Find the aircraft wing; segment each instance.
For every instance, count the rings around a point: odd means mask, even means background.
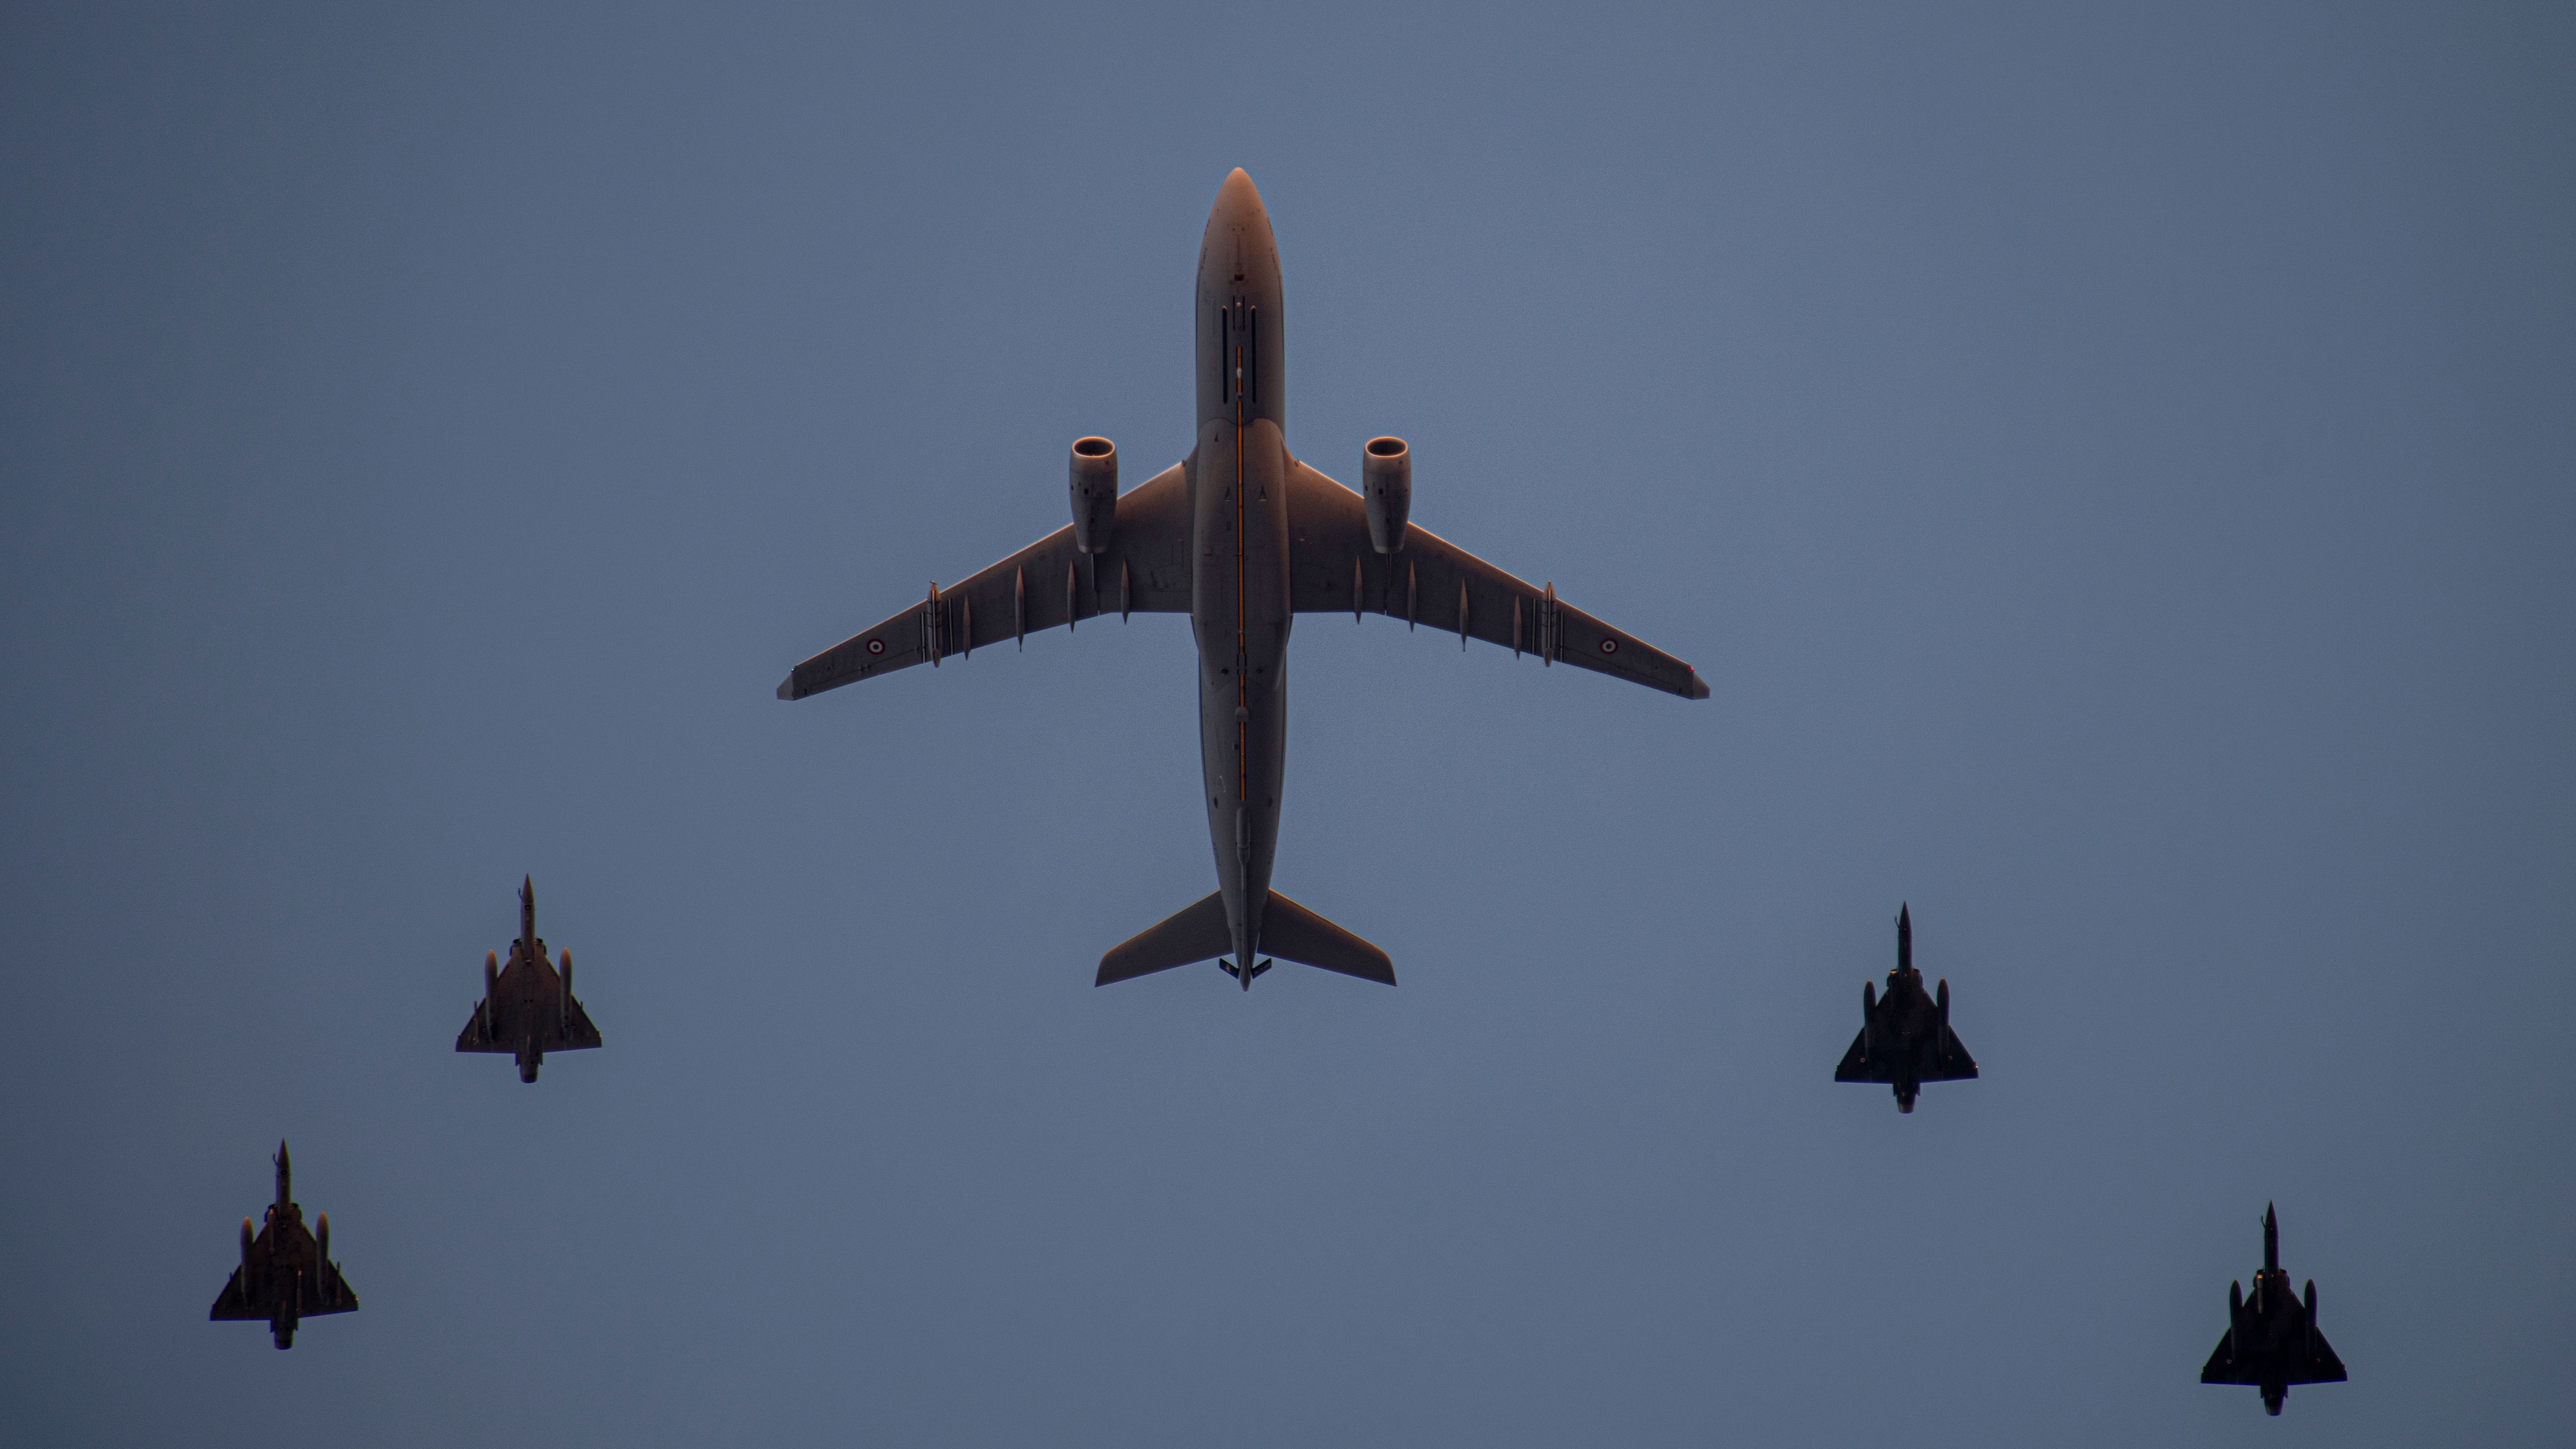
[[[2299,1371],[2285,1381],[2290,1384],[2337,1382],[2347,1381],[2348,1375],[2344,1365],[2332,1349],[2321,1332],[2310,1330],[2309,1341],[2312,1352],[2307,1355],[2307,1362]]]
[[[1191,591],[1191,513],[1186,464],[1178,463],[1118,498],[1110,548],[1098,555],[1078,552],[1070,524],[954,586],[933,591],[922,601],[796,666],[777,691],[780,699],[798,699],[916,664],[931,662],[1105,613],[1189,611]]]
[[[210,1320],[271,1319],[277,1290],[289,1281],[298,1286],[297,1316],[306,1317],[357,1310],[359,1303],[336,1267],[320,1259],[318,1244],[310,1229],[297,1222],[271,1223],[253,1240],[251,1254],[264,1287],[256,1302],[245,1295],[241,1269],[237,1264],[210,1311]],[[329,1292],[310,1280],[316,1271],[323,1276]]]
[[[1955,1032],[1944,1025],[1941,1029],[1944,1049],[1938,1059],[1928,1063],[1920,1079],[1924,1082],[1975,1079],[1978,1075],[1977,1064],[1967,1051]]]
[[[1857,1034],[1835,1072],[1834,1080],[1838,1082],[1868,1082],[1887,1083],[1894,1079],[1884,1054],[1877,1062],[1864,1058],[1864,1044],[1867,1033],[1865,1029]]]
[[[2253,1383],[2258,1381],[2243,1376],[2231,1353],[2234,1337],[2232,1333],[2224,1334],[2204,1366],[2200,1380],[2204,1384],[2230,1384]]]
[[[551,964],[525,962],[514,945],[508,962],[499,973],[489,1002],[472,1013],[456,1041],[457,1052],[516,1053],[523,1035],[521,973],[533,970],[543,973],[536,990],[541,1002],[554,1000],[561,992],[560,977]],[[603,1038],[576,997],[567,1020],[550,1021],[557,1014],[550,1009],[539,1012],[540,1047],[546,1052],[601,1047]]]
[[[1709,687],[1688,664],[1553,597],[1552,588],[1534,587],[1416,525],[1407,524],[1404,546],[1392,557],[1374,552],[1362,496],[1303,463],[1292,464],[1289,485],[1292,608],[1298,612],[1374,612],[1454,634],[1536,655],[1544,662],[1562,662],[1693,699],[1709,698]]]
[[[271,1316],[269,1312],[253,1309],[246,1300],[243,1289],[241,1269],[237,1264],[210,1311],[210,1321],[253,1319],[265,1320]]]

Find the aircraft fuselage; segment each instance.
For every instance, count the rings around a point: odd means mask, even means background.
[[[1273,868],[1285,751],[1285,653],[1291,626],[1281,275],[1272,228],[1251,180],[1238,169],[1224,183],[1204,234],[1197,281],[1197,440],[1188,465],[1193,507],[1192,625],[1199,653],[1202,767],[1212,845],[1232,936],[1237,978],[1248,990]]]

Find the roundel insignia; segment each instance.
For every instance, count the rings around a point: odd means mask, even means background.
[[[871,655],[881,655],[884,651],[884,644],[881,638],[872,638],[867,641],[866,648]]]
[[[1618,647],[1618,642],[1614,639],[1605,638],[1601,641],[1600,648],[1605,655],[1615,653]]]

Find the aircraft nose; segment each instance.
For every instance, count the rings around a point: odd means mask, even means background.
[[[1230,223],[1239,224],[1263,212],[1260,195],[1244,168],[1237,167],[1230,172],[1222,183],[1213,209],[1216,215]]]

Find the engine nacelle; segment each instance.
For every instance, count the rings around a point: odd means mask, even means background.
[[[1070,460],[1070,499],[1077,550],[1089,554],[1100,554],[1110,548],[1114,527],[1118,481],[1115,443],[1103,437],[1084,437],[1073,442]]]
[[[1405,441],[1395,437],[1378,437],[1365,444],[1362,471],[1362,485],[1372,545],[1375,551],[1385,556],[1399,551],[1403,544],[1410,508],[1410,455]]]

